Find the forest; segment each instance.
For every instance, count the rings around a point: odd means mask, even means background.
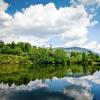
[[[50,47],[50,48],[39,47],[33,46],[29,43],[25,42],[21,42],[15,43],[14,41],[11,43],[5,43],[2,41],[0,41],[0,64],[14,64],[12,63],[17,64],[35,64],[33,63],[38,64],[100,64],[100,57],[99,55],[94,53],[91,51],[87,52],[89,53],[83,52],[70,51],[65,51],[61,49],[55,48]]]

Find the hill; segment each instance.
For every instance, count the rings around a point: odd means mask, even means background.
[[[66,51],[73,51],[84,52],[88,53],[90,51],[94,52],[96,54],[100,55],[100,54],[89,49],[78,47],[67,47],[69,48],[63,47],[59,47],[57,48],[62,49]]]
[[[91,50],[84,48],[79,47],[75,47],[63,48],[65,47],[61,48],[63,47],[59,48],[67,51],[76,51],[83,52],[87,52],[91,51]]]

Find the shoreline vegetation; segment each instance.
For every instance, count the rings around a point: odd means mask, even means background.
[[[35,64],[33,63],[38,64],[100,64],[100,56],[90,51],[88,53],[82,52],[70,51],[72,52],[61,50],[63,49],[53,49],[52,47],[48,48],[32,46],[30,43],[22,42],[15,43],[15,42],[5,44],[3,41],[0,41],[0,64]]]

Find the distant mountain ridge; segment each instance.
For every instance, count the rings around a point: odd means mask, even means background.
[[[59,48],[67,51],[75,51],[84,52],[88,52],[92,50],[90,50],[85,48],[77,47],[70,47],[66,48],[63,47]]]
[[[100,55],[100,54],[91,50],[86,48],[76,47],[67,47],[69,48],[63,47],[57,47],[60,49],[67,51],[73,51],[84,52],[89,53],[87,52],[91,51],[95,53]]]

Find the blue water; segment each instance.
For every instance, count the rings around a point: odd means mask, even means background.
[[[55,79],[55,78],[53,79],[47,79],[40,82],[41,81],[33,82],[32,81],[31,86],[29,85],[25,86],[27,87],[25,90],[20,87],[19,90],[15,88],[10,88],[0,89],[0,100],[100,100],[100,84],[92,83],[91,84],[92,86],[88,88],[85,86],[84,86],[73,84],[68,81],[64,79],[58,79],[60,78]],[[38,88],[35,88],[36,87]]]
[[[0,100],[100,100],[100,71],[96,71],[93,75],[81,76],[67,76],[60,78],[54,77],[50,79],[36,79],[35,81],[31,81],[27,84],[25,84],[17,85],[13,84],[10,86],[7,84],[0,83]]]
[[[93,100],[100,100],[100,85],[96,84],[93,84],[93,88],[92,86],[91,92],[92,92],[94,96]]]

